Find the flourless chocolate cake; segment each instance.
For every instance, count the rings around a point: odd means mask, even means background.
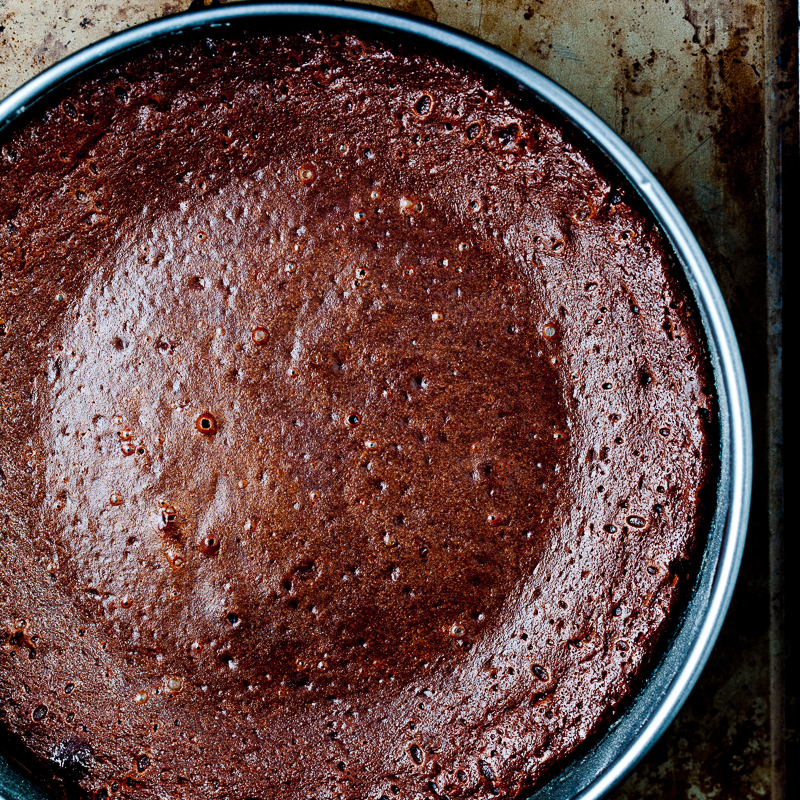
[[[146,52],[75,85],[58,103],[4,137],[0,158],[0,724],[9,753],[76,797],[352,799],[511,797],[537,784],[612,718],[659,650],[704,537],[701,491],[712,483],[713,389],[700,327],[656,228],[579,140],[526,101],[469,69],[394,41],[313,32],[186,41]]]

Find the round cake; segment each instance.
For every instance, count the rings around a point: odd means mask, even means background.
[[[76,797],[362,800],[514,796],[536,785],[612,718],[660,650],[705,535],[703,489],[714,490],[713,384],[700,324],[655,225],[580,138],[526,98],[463,65],[386,37],[312,31],[185,40],[149,50],[86,79],[2,138],[0,178],[0,728],[9,755]]]

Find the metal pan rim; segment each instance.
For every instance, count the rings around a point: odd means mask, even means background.
[[[654,216],[683,268],[703,322],[714,370],[720,417],[720,468],[716,510],[695,590],[665,654],[621,716],[601,738],[530,796],[531,800],[598,800],[620,782],[633,768],[666,729],[690,693],[708,659],[730,603],[743,552],[752,486],[752,436],[749,406],[743,366],[733,327],[719,287],[696,239],[672,200],[640,159],[614,131],[571,94],[527,64],[478,39],[439,24],[369,6],[307,2],[255,2],[188,12],[144,23],[93,44],[55,64],[0,101],[0,131],[48,95],[87,70],[142,45],[186,33],[275,20],[291,20],[303,25],[316,22],[366,25],[450,50],[516,82],[572,123],[620,171]],[[33,800],[43,796],[0,761],[0,799]]]

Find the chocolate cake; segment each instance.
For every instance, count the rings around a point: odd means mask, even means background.
[[[75,797],[287,799],[512,797],[535,785],[612,719],[660,650],[704,536],[702,491],[713,478],[713,389],[701,328],[655,225],[580,139],[526,99],[467,67],[387,38],[310,31],[185,40],[148,51],[89,77],[3,138],[0,163],[0,730],[8,753]]]

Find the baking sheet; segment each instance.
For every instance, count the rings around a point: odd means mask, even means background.
[[[739,339],[751,391],[756,447],[756,468],[750,534],[736,595],[711,661],[676,721],[626,782],[611,795],[618,800],[640,798],[783,798],[782,632],[775,604],[780,586],[779,464],[775,454],[779,423],[776,408],[777,344],[776,208],[771,189],[779,163],[773,122],[782,98],[776,92],[775,51],[779,49],[780,3],[733,0],[664,0],[635,3],[628,0],[382,0],[376,3],[442,22],[478,36],[523,59],[570,90],[624,137],[672,195],[703,246],[727,301]],[[190,0],[86,0],[0,0],[0,97],[73,50],[131,25],[188,8]]]

